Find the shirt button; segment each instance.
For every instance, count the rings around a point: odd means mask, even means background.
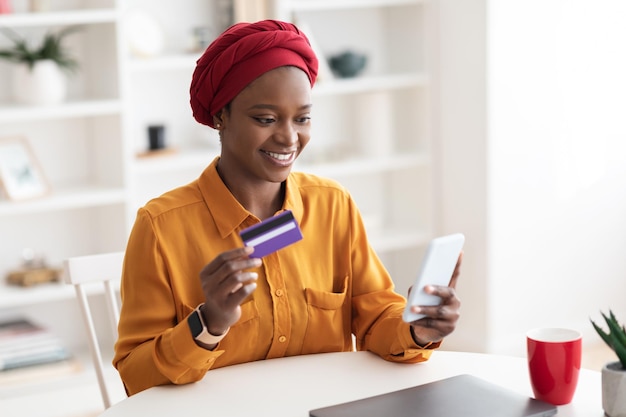
[[[278,340],[280,340],[278,341],[282,343],[286,342],[287,339],[286,336],[280,336]]]
[[[283,295],[283,291],[282,289],[278,289],[275,291],[275,295],[279,297],[281,297]]]

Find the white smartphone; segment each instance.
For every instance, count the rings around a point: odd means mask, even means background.
[[[420,270],[410,292],[405,309],[403,313],[403,320],[406,322],[411,322],[424,317],[424,315],[411,312],[411,306],[427,306],[438,305],[441,301],[440,297],[425,293],[423,288],[427,285],[448,286],[465,241],[464,235],[459,233],[449,235],[435,238],[430,243],[423,258]]]

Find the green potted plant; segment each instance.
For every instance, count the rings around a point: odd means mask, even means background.
[[[63,45],[63,41],[66,36],[76,31],[77,27],[69,27],[55,33],[49,32],[45,34],[40,44],[36,45],[31,45],[28,40],[12,30],[5,28],[0,29],[3,34],[11,41],[12,45],[7,48],[0,49],[0,58],[16,63],[13,76],[13,91],[14,97],[18,103],[27,104],[58,104],[65,99],[67,91],[67,82],[66,75],[78,69],[78,61],[71,56]]]
[[[623,324],[620,324],[613,312],[609,309],[609,315],[601,313],[608,327],[608,332],[599,326],[592,320],[590,320],[594,328],[602,339],[617,355],[618,361],[606,363],[602,370],[602,397],[603,407],[606,415],[610,417],[626,417],[626,329]]]

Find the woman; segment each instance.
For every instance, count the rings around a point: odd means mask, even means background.
[[[222,152],[195,181],[154,199],[140,209],[127,246],[122,285],[123,302],[114,362],[130,395],[155,385],[190,383],[201,379],[209,369],[256,360],[303,354],[353,350],[352,335],[356,338],[357,349],[371,351],[388,360],[413,363],[427,360],[431,352],[456,325],[460,303],[453,290],[459,271],[460,259],[449,287],[430,288],[431,292],[443,298],[440,306],[418,308],[428,317],[407,325],[401,318],[406,299],[394,292],[390,277],[369,244],[358,210],[347,191],[335,182],[290,170],[310,139],[311,90],[317,74],[317,60],[304,34],[292,24],[270,20],[249,24],[235,24],[211,44],[199,60],[190,86],[191,106],[196,120],[219,131]],[[250,257],[253,250],[242,245],[239,231],[285,210],[291,210],[302,231],[304,239],[260,259]]]

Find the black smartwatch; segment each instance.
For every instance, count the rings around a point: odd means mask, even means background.
[[[194,339],[204,344],[211,345],[216,344],[220,341],[225,337],[229,330],[228,328],[223,334],[218,336],[210,334],[204,322],[202,315],[201,308],[204,304],[200,304],[188,317],[187,321],[192,335]]]

